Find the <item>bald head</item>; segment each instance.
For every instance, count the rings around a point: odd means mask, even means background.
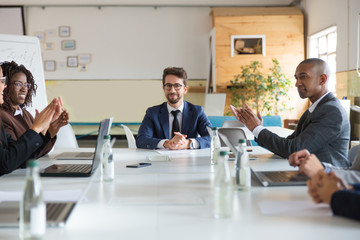
[[[296,81],[296,85],[295,85],[298,89],[299,94],[301,98],[308,98],[313,103],[328,91],[329,80],[330,72],[328,64],[324,61],[320,59],[316,58],[311,58],[303,61],[297,66],[295,74]]]
[[[306,59],[299,64],[299,65],[304,64],[309,64],[313,65],[314,68],[316,68],[316,71],[318,75],[323,75],[324,73],[327,77],[328,79],[330,76],[330,69],[327,63],[321,59],[317,58],[308,58],[310,59]]]

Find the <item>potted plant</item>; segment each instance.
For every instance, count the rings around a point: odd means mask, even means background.
[[[262,71],[262,64],[257,61],[251,62],[249,65],[241,66],[241,74],[235,75],[233,80],[230,81],[231,84],[229,92],[231,97],[231,104],[236,107],[243,107],[244,103],[246,103],[253,109],[267,115],[277,115],[282,111],[290,109],[286,107],[286,101],[290,99],[287,93],[291,86],[291,82],[282,71],[278,61],[273,58],[273,67],[269,69],[269,74],[264,74]],[[231,111],[226,114],[231,116]]]

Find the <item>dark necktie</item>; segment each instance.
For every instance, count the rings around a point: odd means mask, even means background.
[[[175,111],[171,111],[171,112],[174,117],[174,121],[173,119],[171,138],[173,138],[175,134],[173,133],[176,132],[180,132],[179,123],[178,118],[177,120],[177,116],[180,111],[181,110],[173,110]]]

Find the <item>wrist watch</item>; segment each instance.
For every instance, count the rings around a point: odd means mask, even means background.
[[[193,141],[191,139],[190,142],[191,140],[190,145],[190,149],[194,149],[195,148],[194,145]]]

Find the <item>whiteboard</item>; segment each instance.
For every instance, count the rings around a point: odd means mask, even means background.
[[[39,40],[35,37],[24,36],[18,35],[6,35],[0,34],[0,62],[7,61],[14,61],[19,64],[22,64],[33,74],[35,82],[38,86],[37,90],[36,95],[33,99],[33,106],[26,109],[34,115],[35,113],[35,109],[42,110],[47,104],[47,100],[45,86],[44,76],[41,53]]]

